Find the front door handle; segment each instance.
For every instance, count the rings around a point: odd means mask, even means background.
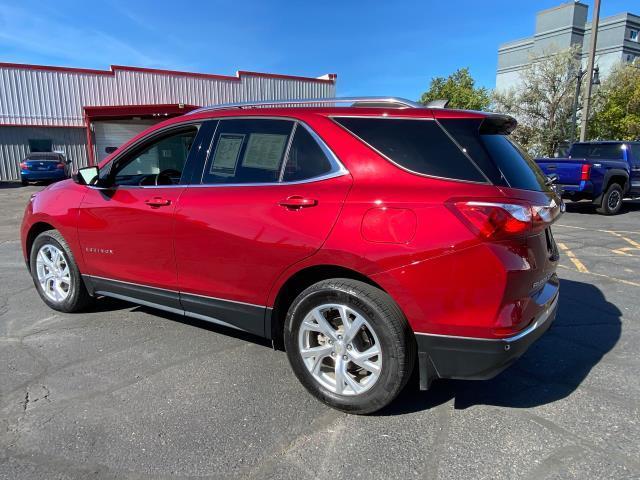
[[[145,200],[145,204],[153,208],[158,208],[163,206],[167,206],[171,204],[171,200],[166,199],[159,197],[153,197],[155,198]]]
[[[294,195],[295,196],[290,196],[285,199],[280,201],[279,205],[292,210],[298,210],[302,208],[306,208],[316,206],[319,202],[315,199]]]

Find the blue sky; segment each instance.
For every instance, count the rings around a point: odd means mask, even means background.
[[[0,61],[106,69],[111,64],[141,66],[233,75],[237,69],[310,76],[338,73],[338,95],[396,95],[416,99],[427,87],[431,77],[448,75],[457,68],[468,66],[479,84],[492,88],[494,84],[498,44],[533,34],[535,11],[557,5],[561,0],[487,0],[305,1],[211,0],[178,2],[174,0],[79,2],[64,0],[41,2],[26,0],[7,2],[0,0]],[[602,16],[628,11],[640,13],[638,0],[602,0]]]

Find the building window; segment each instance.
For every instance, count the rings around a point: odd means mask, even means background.
[[[638,30],[630,30],[629,32],[629,36],[630,40],[637,41],[638,41],[638,38],[639,34]]]
[[[52,139],[29,139],[28,141],[30,152],[34,153],[35,152],[52,152]]]

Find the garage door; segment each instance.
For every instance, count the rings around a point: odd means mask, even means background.
[[[98,162],[102,160],[108,155],[107,149],[120,146],[150,126],[158,122],[153,120],[122,120],[118,121],[97,121],[93,122],[95,145]]]

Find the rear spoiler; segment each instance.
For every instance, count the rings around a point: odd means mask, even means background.
[[[517,121],[512,116],[501,114],[488,114],[482,122],[479,129],[479,134],[491,134],[496,135],[500,134],[507,135],[511,133],[517,126]]]

